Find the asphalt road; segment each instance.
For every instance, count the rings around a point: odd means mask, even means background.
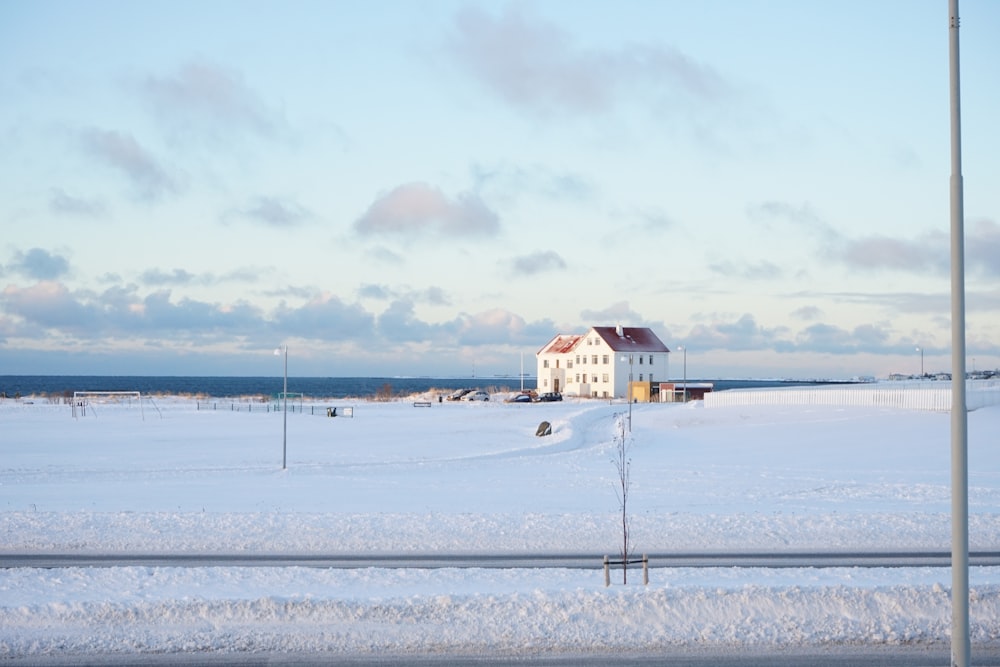
[[[177,554],[165,553],[133,554],[30,553],[26,554],[0,554],[0,568],[121,567],[130,566],[181,567],[305,567],[350,569],[371,567],[388,568],[553,568],[598,569],[603,568],[603,555],[546,553],[540,554],[361,554],[335,555],[312,554],[300,555],[278,554]],[[752,567],[775,568],[804,567],[949,567],[951,562],[950,551],[912,551],[862,551],[726,552],[647,553],[650,567]],[[1000,566],[1000,551],[970,551],[969,561],[971,566]],[[611,554],[612,561],[618,556]]]
[[[199,653],[83,656],[74,657],[66,655],[7,660],[3,664],[21,667],[80,667],[85,665],[120,666],[140,664],[157,666],[253,667],[333,665],[339,667],[515,667],[598,667],[623,665],[643,667],[941,667],[951,664],[949,646],[831,647],[807,649],[703,650],[680,648],[656,654],[638,652],[612,653],[593,652],[587,653],[506,656],[474,655],[419,655],[356,657],[320,653],[204,654]],[[973,649],[971,657],[972,667],[1000,667],[1000,648]]]

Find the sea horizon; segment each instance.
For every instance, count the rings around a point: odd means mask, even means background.
[[[134,391],[154,395],[201,395],[217,397],[274,396],[284,390],[284,376],[150,375],[73,375],[40,374],[36,375],[0,375],[0,395],[8,398],[22,396],[67,395],[74,391]],[[287,378],[287,392],[315,398],[340,398],[373,396],[388,393],[396,397],[436,390],[453,390],[469,388],[491,389],[497,392],[512,392],[537,389],[535,376],[395,376],[296,376]],[[686,378],[688,383],[712,383],[716,391],[739,388],[799,385],[838,384],[848,381],[816,380],[800,380],[780,378]],[[682,382],[681,378],[672,378],[664,381]]]

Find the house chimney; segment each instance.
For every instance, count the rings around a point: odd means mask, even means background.
[[[616,326],[616,333],[618,337],[623,337],[623,329],[620,323],[619,322]]]

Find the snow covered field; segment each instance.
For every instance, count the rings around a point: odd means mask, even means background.
[[[629,406],[591,401],[520,405],[495,400],[488,403],[353,403],[354,418],[326,418],[325,406],[288,415],[287,470],[282,470],[282,416],[259,404],[236,411],[220,399],[214,411],[185,398],[157,399],[157,409],[98,405],[74,420],[69,405],[0,401],[0,553],[280,553],[284,554],[593,552],[593,570],[198,568],[11,569],[0,571],[0,659],[55,655],[190,652],[326,651],[336,655],[649,651],[665,647],[768,647],[948,644],[950,571],[946,568],[806,569],[651,568],[651,584],[604,585],[599,559],[621,549],[613,438],[616,420]],[[685,405],[633,405],[629,512],[636,551],[950,549],[949,414],[865,408],[751,406],[706,409],[696,402]],[[985,408],[969,414],[971,548],[1000,549],[1000,408]],[[973,646],[1000,644],[1000,567],[971,569]],[[553,423],[552,436],[534,436],[542,419]]]

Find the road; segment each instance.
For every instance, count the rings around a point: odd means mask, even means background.
[[[42,656],[5,660],[3,664],[21,667],[79,667],[99,664],[105,667],[121,667],[138,664],[157,666],[253,667],[334,665],[340,667],[602,667],[610,665],[627,665],[631,667],[798,667],[805,665],[816,667],[938,667],[950,664],[950,649],[945,645],[913,646],[832,647],[809,649],[786,648],[773,650],[759,649],[737,651],[677,649],[654,655],[646,653],[586,653],[507,656],[473,655],[417,655],[354,657],[331,654],[272,653],[254,654],[241,653],[209,654],[198,653],[122,655],[81,656]],[[1000,647],[973,649],[972,664],[976,667],[1000,667]]]
[[[0,568],[120,567],[131,566],[172,567],[304,567],[354,569],[371,567],[388,568],[488,568],[494,569],[545,568],[601,569],[604,555],[572,553],[514,554],[358,554],[336,555],[311,554],[301,555],[279,554],[156,554],[33,553],[29,554],[0,554]],[[881,551],[701,552],[647,553],[650,567],[750,567],[773,568],[810,567],[949,567],[951,560],[951,552],[928,550]],[[973,551],[969,558],[971,566],[1000,566],[1000,551]]]

